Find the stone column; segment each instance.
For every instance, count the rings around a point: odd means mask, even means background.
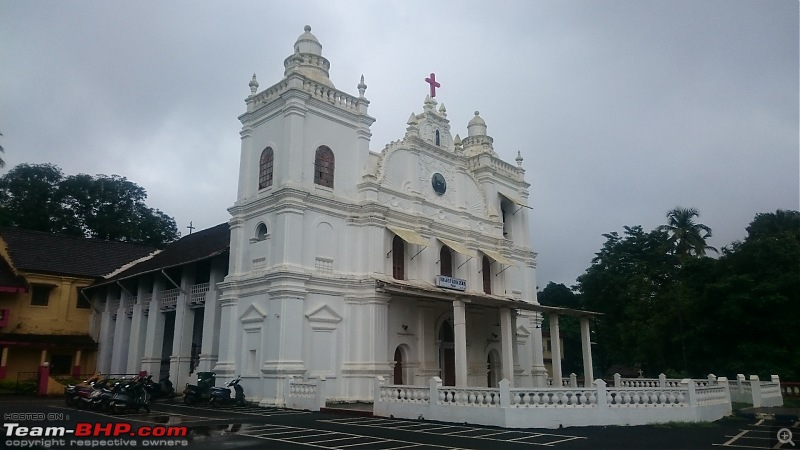
[[[282,286],[276,286],[277,290],[275,295],[270,298],[268,309],[278,316],[270,323],[276,326],[267,326],[266,330],[268,346],[266,353],[266,357],[261,369],[265,383],[265,390],[263,404],[274,404],[278,406],[283,406],[288,392],[284,391],[285,384],[283,380],[288,376],[295,376],[302,377],[306,372],[306,368],[303,358],[303,337],[304,333],[303,324],[305,319],[303,309],[306,291],[292,281]]]
[[[553,387],[561,387],[562,379],[563,375],[562,374],[561,360],[562,354],[560,346],[559,315],[555,314],[549,314],[550,329],[551,354],[553,371],[552,375],[553,379]]]
[[[2,353],[0,356],[0,380],[5,379],[7,374],[7,364],[9,349],[9,347],[5,346],[2,349]]]
[[[144,354],[146,335],[147,318],[143,313],[143,301],[149,301],[149,287],[144,282],[145,278],[140,278],[137,284],[137,290],[132,315],[127,368],[127,373],[138,373],[142,368],[142,358]]]
[[[111,358],[111,372],[118,374],[127,373],[127,365],[131,325],[131,321],[126,314],[126,306],[131,299],[129,295],[121,290],[117,309],[113,348]]]
[[[589,317],[582,316],[580,318],[581,338],[583,359],[585,386],[590,386],[593,381],[593,370],[591,350],[591,344],[589,320]]]
[[[500,308],[501,341],[502,353],[502,377],[510,382],[513,387],[514,381],[514,375],[513,342],[512,333],[516,332],[513,326],[511,314],[511,310],[508,308]]]
[[[546,368],[544,364],[544,356],[542,328],[543,316],[540,312],[535,312],[529,322],[533,331],[532,347],[533,359],[533,365],[532,369],[533,373],[535,387],[546,387],[547,383],[547,375]]]
[[[217,288],[217,284],[223,280],[224,276],[226,260],[223,258],[216,258],[212,262],[209,284],[209,290],[206,294],[203,321],[203,332],[200,359],[199,360],[198,371],[211,371],[215,365],[218,359],[220,332],[221,309],[219,304],[220,292]]]
[[[417,379],[407,383],[419,386],[425,386],[428,381],[431,377],[439,376],[439,367],[437,363],[436,342],[437,338],[436,333],[436,310],[433,305],[427,303],[417,302],[417,324],[415,332],[418,337],[418,350],[417,359],[419,364],[416,375]]]
[[[107,288],[104,310],[101,317],[100,334],[98,342],[99,345],[97,363],[98,370],[102,373],[107,374],[111,372],[111,359],[113,347],[115,322],[112,316],[116,311],[116,305],[112,298],[112,294],[110,289]]]
[[[237,326],[238,318],[238,299],[237,292],[231,288],[227,288],[219,298],[220,314],[220,328],[219,330],[218,359],[212,370],[222,377],[229,377],[233,376],[237,369],[236,360],[237,350],[236,345],[237,341],[237,337],[240,332]]]
[[[172,354],[170,357],[170,378],[177,386],[181,386],[188,382],[190,375],[191,349],[193,336],[194,316],[194,311],[189,306],[189,298],[191,286],[194,282],[194,266],[184,266],[182,272],[180,284],[180,291],[177,298],[175,314],[175,324],[173,338]]]
[[[81,361],[82,351],[80,349],[76,350],[76,351],[71,370],[71,376],[74,378],[78,378],[81,373]]]
[[[467,387],[467,362],[466,339],[466,328],[465,305],[464,300],[454,300],[453,303],[455,361],[455,381],[456,387]]]
[[[163,348],[165,321],[165,316],[161,311],[161,300],[165,287],[165,280],[160,275],[154,275],[153,286],[147,320],[147,329],[144,347],[144,352],[142,360],[141,369],[153,375],[155,379],[160,379],[168,374],[160,374]]]

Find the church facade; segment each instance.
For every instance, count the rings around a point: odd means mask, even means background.
[[[410,115],[404,137],[375,152],[370,150],[371,118],[363,76],[355,96],[336,88],[329,78],[330,64],[308,26],[284,62],[284,78],[261,92],[254,74],[242,116],[241,157],[237,202],[230,208],[230,266],[224,281],[218,284],[220,315],[219,352],[214,370],[223,377],[241,373],[248,396],[267,404],[283,404],[286,377],[325,379],[328,400],[372,400],[375,378],[382,375],[397,384],[425,385],[432,376],[440,377],[445,385],[494,387],[503,377],[516,386],[545,386],[548,375],[544,366],[541,325],[544,311],[582,315],[586,344],[584,350],[587,382],[591,383],[591,351],[588,341],[589,313],[538,306],[535,288],[535,255],[529,237],[528,187],[519,155],[515,165],[499,159],[485,123],[477,111],[467,125],[467,137],[454,136],[444,105],[436,102],[434,74],[428,80],[432,87],[419,112]],[[557,320],[555,326],[554,347],[558,347]]]

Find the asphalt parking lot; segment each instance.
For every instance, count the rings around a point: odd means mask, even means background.
[[[154,403],[150,413],[141,412],[118,415],[79,410],[65,406],[61,398],[42,399],[9,397],[0,399],[0,409],[3,413],[3,439],[0,448],[122,448],[126,447],[216,449],[510,449],[554,448],[559,449],[703,449],[723,448],[743,449],[790,448],[800,434],[800,421],[773,420],[761,418],[732,417],[710,424],[677,424],[664,426],[610,427],[580,427],[560,429],[506,429],[481,426],[373,417],[361,417],[270,408],[248,407],[216,409],[206,406],[187,406],[180,403]],[[74,432],[60,438],[31,436],[31,427],[77,429],[79,422],[99,427],[100,436],[78,437]],[[139,436],[140,430],[160,428],[185,430],[185,436]],[[17,435],[22,426],[29,427],[26,437]],[[19,424],[9,437],[10,423]],[[784,429],[783,438],[777,434]]]

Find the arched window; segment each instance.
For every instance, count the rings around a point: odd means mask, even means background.
[[[267,235],[267,228],[265,224],[260,222],[256,229],[256,239],[259,241],[266,239]]]
[[[273,179],[273,166],[274,154],[271,147],[266,147],[262,152],[260,159],[259,170],[259,189],[263,189],[272,185]]]
[[[396,279],[405,279],[404,267],[405,259],[405,242],[399,236],[395,235],[392,242],[393,268],[393,277]]]
[[[440,252],[440,274],[444,276],[453,277],[452,262],[452,253],[450,249],[445,245],[443,245]]]
[[[439,146],[440,144],[440,132],[437,128],[437,130],[435,130],[435,145]]]
[[[492,294],[491,283],[491,262],[487,256],[483,256],[482,261],[482,267],[483,289],[484,293],[488,294]]]
[[[316,150],[314,168],[314,183],[325,187],[334,188],[334,171],[335,165],[334,154],[331,149],[326,146],[321,146]]]

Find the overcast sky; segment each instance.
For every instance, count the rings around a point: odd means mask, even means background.
[[[798,4],[797,0],[723,1],[330,1],[0,1],[0,140],[7,165],[2,174],[18,163],[55,163],[67,174],[120,174],[147,189],[147,204],[173,216],[183,234],[190,222],[201,229],[227,221],[236,195],[240,146],[238,115],[244,112],[249,80],[255,71],[263,90],[283,78],[283,62],[306,23],[311,26],[331,64],[331,78],[337,88],[356,95],[360,75],[364,74],[374,123],[371,149],[378,152],[390,141],[402,138],[410,112],[421,112],[428,86],[423,79],[433,71],[441,85],[436,99],[445,104],[454,134],[465,136],[468,119],[479,109],[500,156],[511,163],[519,150],[531,189],[533,243],[538,255],[537,281],[541,289],[550,281],[572,285],[606,240],[600,235],[640,223],[647,231],[665,222],[665,212],[679,205],[700,210],[700,221],[714,229],[710,244],[720,248],[746,236],[745,228],[757,213],[800,208],[798,137]]]

